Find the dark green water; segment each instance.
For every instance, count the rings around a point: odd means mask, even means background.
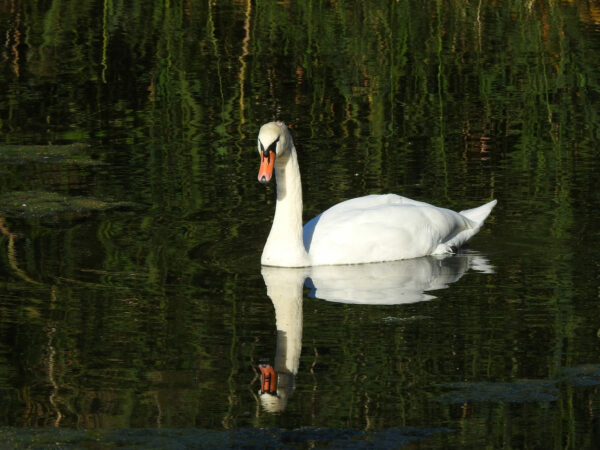
[[[593,1],[332,2],[63,1],[7,1],[0,3],[0,442],[9,447],[71,447],[105,445],[140,448],[237,447],[486,448],[597,448],[600,437],[600,191],[596,185],[600,164],[600,9]],[[361,298],[327,301],[317,273],[302,291],[302,274],[261,274],[260,257],[274,211],[274,187],[257,183],[256,136],[261,123],[280,117],[292,126],[302,171],[306,220],[340,200],[371,193],[392,192],[461,211],[496,198],[498,205],[467,251],[454,257],[377,268],[395,274],[364,288]],[[259,360],[281,356],[283,343],[298,375],[281,374],[279,398],[260,397]],[[290,299],[270,299],[265,285],[283,282]],[[383,290],[393,298],[375,305],[369,296]],[[357,274],[335,274],[350,286]]]

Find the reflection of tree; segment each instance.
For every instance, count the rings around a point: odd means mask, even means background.
[[[355,334],[350,326],[339,356],[317,348],[320,360],[363,379],[373,375],[364,365],[381,368],[381,377],[399,380],[389,391],[406,402],[396,407],[407,418],[426,417],[426,383],[456,367],[472,374],[507,378],[532,366],[555,373],[563,360],[591,350],[577,332],[594,318],[577,313],[577,299],[596,296],[596,266],[579,264],[577,254],[590,255],[597,247],[589,208],[597,203],[597,190],[580,183],[597,164],[598,92],[597,52],[586,35],[599,18],[594,2],[325,2],[106,2],[100,21],[97,2],[68,0],[59,2],[5,2],[0,5],[1,56],[7,63],[0,74],[3,141],[16,143],[89,142],[88,157],[109,164],[103,168],[33,162],[1,169],[0,191],[44,187],[62,193],[83,191],[97,197],[139,202],[139,211],[93,215],[86,220],[20,221],[18,239],[4,219],[1,224],[9,306],[2,305],[2,341],[12,354],[23,355],[21,363],[2,357],[10,380],[22,380],[20,397],[5,402],[4,408],[29,408],[20,415],[27,424],[53,424],[61,407],[61,424],[109,425],[210,423],[197,412],[203,404],[228,405],[218,411],[231,428],[244,419],[238,384],[248,382],[234,362],[247,359],[245,294],[257,264],[272,206],[255,200],[269,198],[248,173],[257,125],[277,114],[293,121],[306,152],[302,153],[309,216],[339,200],[366,193],[393,191],[433,202],[447,195],[456,206],[491,196],[502,199],[491,227],[498,242],[512,242],[515,255],[492,281],[510,293],[489,306],[466,302],[448,305],[448,312],[464,320],[465,337],[434,329],[432,347],[420,346],[427,325],[401,326],[415,335],[393,331],[374,356],[368,351],[380,341]],[[322,376],[315,385],[314,403],[323,398],[350,417],[345,425],[356,423],[368,405],[371,415],[384,410],[385,399],[363,389],[340,396]],[[489,429],[503,434],[503,412],[490,407]],[[566,434],[575,414],[572,396],[562,399]],[[493,306],[506,321],[523,325],[519,333],[488,317]],[[315,336],[314,323],[326,327],[320,315],[305,309],[310,318],[304,335]],[[345,311],[345,321],[376,320],[372,313]],[[531,308],[544,321],[531,325],[521,308]],[[225,346],[209,340],[225,329],[232,338]],[[228,294],[220,308],[200,299],[223,297]],[[227,389],[210,381],[227,372]],[[539,365],[538,354],[552,354],[552,361]],[[497,356],[517,345],[509,361]],[[543,304],[530,306],[545,288]],[[317,406],[307,416],[320,418]],[[419,347],[409,355],[407,344]]]
[[[61,421],[63,417],[57,401],[59,390],[59,385],[57,381],[55,371],[56,367],[56,363],[55,359],[56,355],[56,349],[53,342],[56,331],[55,324],[47,324],[47,333],[48,337],[47,348],[47,365],[48,379],[51,385],[52,389],[49,397],[49,401],[53,408],[56,416],[53,425],[56,427],[60,426]],[[54,309],[56,301],[56,288],[54,285],[51,289],[50,312]]]
[[[58,427],[63,416],[58,403],[59,385],[57,381],[56,368],[56,349],[53,342],[56,331],[55,324],[51,322],[46,324],[47,336],[48,339],[45,348],[47,354],[45,363],[48,380],[52,388],[48,398],[55,416],[53,426]],[[0,217],[0,231],[3,235],[7,236],[9,240],[7,252],[7,258],[13,273],[27,283],[29,283],[40,286],[42,284],[28,276],[24,270],[19,267],[18,259],[15,247],[15,241],[18,235],[9,231],[4,222],[4,218]],[[56,301],[56,286],[50,286],[50,310],[54,309]],[[36,316],[40,313],[36,310],[30,309]],[[28,407],[27,409],[33,412],[34,408]]]
[[[0,217],[0,232],[8,238],[7,257],[9,264],[11,268],[17,276],[21,278],[25,281],[31,283],[38,283],[27,275],[26,272],[19,267],[18,259],[15,246],[15,242],[18,237],[18,234],[10,232],[6,226],[2,217]]]

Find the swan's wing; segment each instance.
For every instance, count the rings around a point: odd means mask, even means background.
[[[466,236],[477,226],[471,220],[453,211],[392,194],[361,197],[339,203],[307,223],[304,228],[304,240],[312,265],[347,264],[397,260],[447,252],[451,249],[445,243],[450,241],[453,245],[464,241],[461,236]]]
[[[330,208],[325,212],[332,213],[339,211],[354,209],[366,209],[386,205],[403,205],[424,206],[433,207],[430,204],[394,194],[386,194],[380,195],[374,194],[361,197],[354,198],[338,203]]]

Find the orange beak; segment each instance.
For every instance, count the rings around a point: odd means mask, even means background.
[[[272,177],[274,166],[276,156],[274,151],[265,151],[260,153],[261,162],[258,175],[258,179],[260,183],[265,184],[269,182]]]
[[[270,364],[266,364],[260,363],[259,367],[261,374],[261,385],[260,392],[261,394],[268,393],[272,395],[276,395],[277,389],[277,374],[274,369]]]

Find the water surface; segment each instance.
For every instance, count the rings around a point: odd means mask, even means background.
[[[262,2],[51,2],[46,5],[25,1],[1,5],[0,145],[0,437],[14,446],[87,445],[98,441],[125,446],[289,447],[324,446],[450,448],[592,448],[599,438],[600,332],[598,291],[600,194],[594,182],[599,172],[600,21],[593,3],[579,1],[435,2],[266,3]],[[498,198],[498,205],[468,249],[453,257],[370,267],[368,272],[274,274],[275,283],[288,282],[289,299],[274,299],[259,258],[273,216],[275,187],[257,184],[256,134],[261,124],[278,117],[290,124],[299,153],[307,220],[336,202],[361,195],[392,192],[461,211]],[[261,397],[259,362],[281,358],[282,344],[295,373],[280,373],[279,397]]]

